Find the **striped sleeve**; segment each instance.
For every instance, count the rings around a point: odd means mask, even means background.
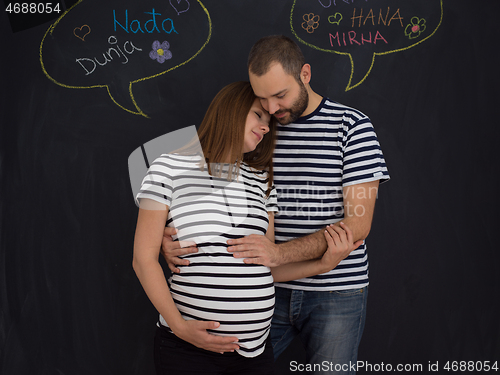
[[[278,206],[276,189],[273,185],[270,193],[266,200],[266,202],[265,204],[267,212],[278,212]]]
[[[170,163],[168,155],[162,155],[153,162],[148,170],[148,171],[142,182],[141,188],[136,197],[136,203],[140,204],[140,199],[145,198],[154,200],[170,207],[172,202],[174,168]]]
[[[347,119],[348,129],[346,134],[343,139],[343,179],[342,177],[343,187],[378,180],[385,181],[389,179],[389,175],[381,149],[380,145],[371,122],[369,118],[356,112],[352,112],[350,116],[346,114]]]

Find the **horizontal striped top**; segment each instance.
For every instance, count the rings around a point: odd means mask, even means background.
[[[386,181],[389,176],[381,149],[372,125],[368,117],[358,111],[327,99],[323,99],[322,103],[312,114],[300,118],[294,123],[278,126],[278,137],[274,157],[274,183],[277,189],[279,213],[275,217],[275,234],[276,242],[283,242],[315,232],[327,225],[341,220],[344,216],[343,189],[349,194],[348,186],[377,180]],[[327,291],[360,288],[368,285],[368,261],[366,243],[355,250],[333,270],[324,274],[284,283],[276,283],[276,286],[304,290]],[[362,214],[362,207],[349,207],[356,214]],[[365,194],[376,194],[374,191]]]
[[[247,264],[228,253],[226,241],[231,238],[238,238],[252,234],[265,234],[269,225],[268,212],[277,211],[276,191],[273,189],[266,199],[268,184],[267,172],[255,170],[243,163],[236,178],[230,181],[222,177],[213,177],[199,167],[201,157],[170,154],[160,157],[153,162],[138,194],[136,199],[149,198],[169,206],[167,225],[179,229],[175,240],[196,242],[199,252],[183,256],[190,260],[190,266],[181,267],[181,273],[172,275],[168,281],[171,293],[178,309],[185,319],[208,320],[218,321],[222,324],[212,334],[238,337],[239,353],[246,357],[253,357],[263,353],[274,309],[274,289],[273,280],[269,267]],[[160,316],[160,323],[167,326],[165,319]],[[227,172],[227,163],[222,169]]]

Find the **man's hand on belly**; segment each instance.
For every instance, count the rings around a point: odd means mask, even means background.
[[[226,241],[230,246],[227,250],[236,258],[245,258],[244,262],[248,264],[258,264],[270,267],[275,267],[281,264],[279,254],[279,250],[278,246],[263,235],[253,234],[242,238]]]

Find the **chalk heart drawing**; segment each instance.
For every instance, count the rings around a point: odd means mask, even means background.
[[[91,30],[89,26],[88,25],[84,25],[80,27],[77,27],[73,30],[73,34],[78,38],[84,41],[86,36],[89,34],[90,34]]]
[[[78,0],[74,5],[63,13],[47,30],[41,41],[39,51],[40,64],[46,77],[59,86],[70,89],[105,89],[113,103],[123,110],[135,115],[150,118],[139,106],[133,92],[134,85],[157,78],[192,61],[207,46],[212,34],[212,22],[209,12],[200,0],[143,0],[125,8],[120,0],[112,0],[104,2],[96,0]],[[154,40],[169,42],[171,57],[160,64],[150,59],[148,51]],[[98,2],[100,12],[95,11]],[[85,41],[84,46],[78,39]],[[93,25],[91,30],[89,24]]]
[[[185,12],[189,10],[190,6],[190,4],[188,0],[169,0],[171,6],[174,8],[178,15]]]
[[[330,1],[293,0],[290,16],[290,29],[298,41],[316,50],[348,57],[350,61],[351,72],[345,91],[351,90],[364,82],[372,70],[377,57],[404,51],[421,44],[433,36],[442,24],[443,16],[443,0],[429,0],[425,1],[413,0],[381,0],[369,2],[339,1]],[[321,22],[315,30],[314,35],[305,31],[301,26],[303,22],[302,15],[311,13],[323,19],[328,19],[328,22]],[[427,25],[425,29],[415,22],[408,26],[410,19],[425,20]],[[392,59],[390,63],[396,64],[397,60]]]
[[[336,14],[328,17],[328,21],[332,24],[336,24],[339,25],[343,17],[342,14],[337,12]]]

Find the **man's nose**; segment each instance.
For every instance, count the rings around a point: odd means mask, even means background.
[[[264,108],[272,115],[279,110],[279,104],[274,100],[268,100],[267,104],[268,108]]]

